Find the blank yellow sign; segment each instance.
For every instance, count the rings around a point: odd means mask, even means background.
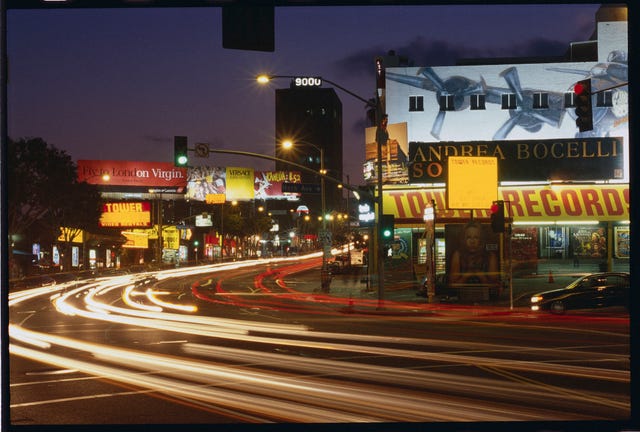
[[[498,163],[496,157],[449,156],[447,162],[448,177],[447,182],[447,205],[449,209],[488,209],[494,200],[498,199]]]

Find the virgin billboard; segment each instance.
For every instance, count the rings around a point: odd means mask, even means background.
[[[93,184],[108,186],[148,187],[157,188],[172,188],[183,191],[187,184],[187,168],[177,168],[170,162],[126,161],[102,160],[78,160],[77,164],[78,174],[78,181]]]

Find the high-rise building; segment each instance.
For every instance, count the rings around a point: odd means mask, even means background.
[[[321,168],[320,149],[324,152],[324,167],[329,177],[341,180],[343,173],[342,112],[342,105],[334,89],[317,87],[297,87],[292,83],[290,88],[276,90],[276,142],[275,154],[277,158],[294,162],[319,172]],[[342,191],[333,181],[325,181],[326,211],[341,210]],[[313,214],[321,214],[321,196],[317,194],[302,194],[301,200]],[[309,172],[301,171],[303,183],[320,183],[320,177]],[[276,170],[296,170],[295,167],[276,161]],[[286,140],[291,140],[295,145],[290,149],[283,149],[281,143]]]

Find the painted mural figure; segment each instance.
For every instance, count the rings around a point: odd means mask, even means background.
[[[484,231],[479,223],[473,221],[466,224],[463,231],[460,248],[452,253],[450,266],[449,281],[451,285],[460,284],[469,284],[496,285],[498,282],[498,260],[496,254],[486,250],[486,241],[484,237]]]

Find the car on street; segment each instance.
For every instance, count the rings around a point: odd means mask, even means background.
[[[629,309],[629,297],[630,277],[629,273],[621,272],[603,272],[585,275],[572,282],[564,288],[545,291],[532,295],[530,299],[532,311],[548,311],[552,313],[561,314],[570,309],[587,309],[617,306],[623,306]]]

